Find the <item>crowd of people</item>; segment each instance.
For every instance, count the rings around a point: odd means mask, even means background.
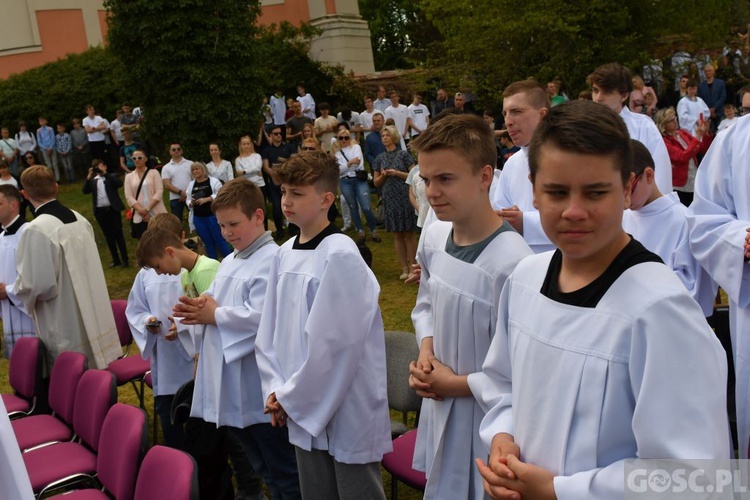
[[[737,387],[737,450],[746,459],[750,430],[746,343],[742,338],[749,302],[744,285],[750,249],[750,196],[746,182],[750,121],[734,117],[734,104],[720,101],[722,84],[709,63],[703,66],[704,83],[680,77],[674,89],[684,92],[672,107],[659,108],[664,99],[652,75],[637,76],[617,62],[591,69],[588,93],[572,101],[562,94],[561,82],[518,81],[503,89],[502,115],[475,112],[466,93],[440,90],[428,109],[418,91],[406,107],[398,91],[382,88],[363,98],[364,111],[333,110],[300,87],[291,103],[279,89],[263,103],[264,121],[256,134],[240,137],[234,165],[222,156],[220,144],[207,145],[208,164],[186,160],[179,142],[170,144],[170,159],[158,173],[135,138],[138,123],[122,125],[121,165],[125,179],[106,167],[106,123],[90,106],[82,123],[92,157],[85,184],[115,264],[128,266],[120,213],[129,206],[131,236],[139,239],[136,258],[140,269],[129,298],[127,316],[140,350],[151,359],[156,404],[166,444],[188,450],[197,459],[202,496],[219,499],[230,489],[230,459],[241,494],[261,499],[261,481],[275,498],[384,498],[378,462],[392,449],[387,399],[384,337],[377,279],[361,257],[363,244],[382,241],[371,192],[382,200],[382,225],[393,234],[401,281],[420,284],[412,317],[420,356],[409,365],[409,385],[423,398],[412,465],[427,475],[425,498],[607,498],[624,496],[623,466],[627,459],[728,459],[733,449],[726,404],[726,354],[707,323],[720,284],[730,297]],[[7,351],[17,335],[38,335],[52,347],[49,362],[62,349],[82,350],[99,366],[119,355],[109,313],[88,318],[86,290],[107,297],[100,269],[82,278],[79,259],[91,259],[93,234],[87,221],[55,200],[60,173],[45,118],[36,135],[20,131],[0,162],[0,184],[18,173],[10,164],[39,149],[47,166],[26,167],[15,186],[0,186],[0,299],[5,333]],[[172,403],[185,384],[192,384],[190,419],[183,423],[172,420]],[[207,248],[204,256],[185,245],[184,214]],[[25,224],[18,187],[22,185],[37,218]],[[80,310],[76,324],[54,322],[68,310]],[[739,103],[750,110],[750,91],[741,90]],[[65,296],[46,293],[54,286],[65,288]],[[65,273],[54,267],[63,253]],[[122,183],[126,204],[116,193]]]

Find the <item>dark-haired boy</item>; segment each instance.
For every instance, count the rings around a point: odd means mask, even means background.
[[[489,192],[497,159],[493,133],[482,119],[472,114],[448,115],[433,124],[411,144],[419,154],[420,177],[424,180],[426,196],[439,220],[426,227],[421,237],[418,258],[421,268],[420,288],[412,318],[420,350],[419,359],[410,365],[410,384],[423,399],[414,456],[414,469],[425,471],[428,479],[424,497],[430,499],[484,499],[481,476],[471,465],[476,458],[486,456],[479,434],[479,425],[485,413],[473,396],[479,389],[472,381],[481,368],[495,330],[496,308],[504,283],[520,260],[532,253],[525,241],[511,226],[494,212],[489,199]]]
[[[713,315],[713,305],[716,295],[717,287],[708,274],[696,260],[689,247],[689,231],[686,217],[687,209],[680,201],[677,193],[673,191],[666,195],[661,193],[655,183],[654,162],[649,152],[642,143],[631,139],[634,159],[632,166],[633,178],[630,210],[624,212],[623,221],[624,230],[648,249],[658,255],[668,267],[673,270],[702,309],[706,317]]]
[[[518,265],[504,287],[498,309],[497,330],[483,368],[482,402],[490,407],[479,431],[490,452],[489,466],[477,460],[487,491],[495,498],[517,499],[586,498],[622,498],[624,494],[624,462],[628,459],[726,459],[731,454],[725,392],[727,370],[725,353],[696,303],[673,272],[621,228],[622,212],[628,207],[634,179],[629,167],[633,157],[627,128],[615,112],[590,101],[573,101],[553,108],[537,128],[528,151],[535,200],[544,230],[559,250],[529,257]]]
[[[354,242],[329,221],[326,215],[338,192],[339,170],[335,157],[322,152],[304,152],[285,162],[275,174],[282,188],[284,212],[290,222],[299,226],[300,234],[284,244],[273,259],[256,345],[256,352],[266,404],[273,425],[289,427],[289,440],[296,448],[301,490],[305,498],[354,498],[385,499],[379,465],[382,455],[392,449],[387,398],[384,333],[378,301],[379,285],[374,275],[363,260]]]
[[[300,495],[294,451],[289,442],[286,428],[272,426],[264,412],[264,403],[255,352],[255,344],[272,261],[279,248],[264,227],[263,195],[256,185],[242,177],[225,184],[211,205],[224,237],[235,250],[220,263],[211,287],[198,297],[181,297],[173,315],[186,325],[195,325],[204,328],[198,361],[191,416],[227,428],[231,437],[241,443],[253,467],[264,479],[274,498],[295,498]]]
[[[696,80],[690,79],[687,84],[687,95],[680,100],[676,108],[678,122],[681,128],[689,133],[695,138],[698,134],[697,130],[699,123],[710,120],[710,111],[708,106],[698,95],[698,84]]]

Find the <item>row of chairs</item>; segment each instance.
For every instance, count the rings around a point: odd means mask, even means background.
[[[65,352],[59,355],[51,371],[49,389],[49,407],[53,413],[24,416],[25,411],[12,410],[15,417],[10,423],[17,439],[33,490],[38,497],[80,483],[93,485],[93,490],[66,492],[66,498],[167,499],[189,499],[197,496],[197,470],[192,457],[180,451],[155,445],[144,458],[147,445],[147,417],[144,409],[117,403],[116,378],[111,372],[104,370],[87,370],[87,362],[83,353]],[[22,370],[18,365],[27,362],[37,364],[40,360],[26,355],[34,351],[43,357],[43,348],[38,338],[25,338],[18,341],[11,360],[11,374],[16,370],[29,374],[35,370]],[[3,401],[14,402],[19,395],[3,395]]]

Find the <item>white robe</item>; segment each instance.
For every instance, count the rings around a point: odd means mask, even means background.
[[[678,103],[676,111],[680,128],[684,129],[694,137],[697,137],[697,127],[702,113],[704,120],[710,120],[710,112],[709,108],[701,98],[696,96],[694,101],[686,96],[681,99]]]
[[[521,459],[553,472],[557,499],[623,498],[624,459],[634,458],[728,459],[731,453],[725,394],[727,371],[725,353],[697,305],[671,270],[658,262],[641,263],[626,270],[605,293],[594,309],[557,303],[540,293],[552,253],[532,256],[519,263],[503,290],[498,311],[497,331],[483,367],[482,402],[489,408],[479,430],[487,449],[496,433],[510,433],[520,448]]]
[[[534,253],[539,253],[554,249],[553,245],[542,229],[539,213],[533,204],[533,187],[529,178],[528,147],[522,147],[519,151],[509,158],[498,178],[493,181],[490,188],[490,200],[494,209],[498,210],[516,205],[523,213],[523,237]]]
[[[658,255],[668,267],[674,271],[701,308],[706,317],[713,315],[713,305],[718,287],[694,257],[689,247],[689,234],[686,216],[687,208],[680,201],[676,193],[672,192],[653,201],[639,210],[626,210],[623,219],[623,229],[650,251]]]
[[[645,115],[633,113],[625,105],[619,114],[627,126],[629,133],[631,139],[637,140],[643,144],[648,149],[651,154],[655,164],[655,176],[657,186],[662,193],[668,193],[672,192],[672,170],[671,161],[663,138],[658,129],[651,118]]]
[[[493,239],[473,263],[467,263],[446,253],[445,248],[453,226],[451,222],[435,221],[424,231],[419,253],[422,271],[417,302],[412,314],[418,345],[427,337],[433,337],[433,345],[436,358],[459,375],[470,375],[479,372],[495,331],[497,316],[497,305],[503,285],[519,261],[532,253],[520,235],[512,230],[502,232]],[[479,424],[485,414],[473,397],[438,400],[423,399],[413,463],[414,468],[426,472],[428,481],[424,497],[432,499],[485,498],[481,477],[474,463],[475,458],[486,458],[486,453],[479,436]]]
[[[0,400],[0,498],[10,500],[34,500],[34,496],[26,468],[17,441],[7,414],[7,410],[1,398]]]
[[[13,345],[19,338],[36,336],[34,325],[32,320],[27,313],[21,300],[17,296],[10,294],[7,299],[0,301],[0,311],[6,348],[5,356],[10,357]],[[17,277],[16,262],[16,252],[20,236],[28,224],[23,224],[13,235],[3,231],[0,235],[0,283],[13,285]]]
[[[168,318],[172,315],[172,310],[182,294],[180,276],[172,275],[160,275],[150,268],[145,268],[140,270],[136,276],[128,298],[126,314],[133,337],[144,359],[150,360],[154,396],[173,395],[185,383],[193,379],[193,357],[189,354],[178,340],[171,341],[164,339],[170,325]],[[147,330],[146,324],[152,316],[163,323],[158,334],[153,334]]]
[[[191,412],[191,416],[215,423],[219,426],[230,426],[241,429],[256,424],[269,422],[269,415],[264,415],[265,401],[262,395],[259,375],[255,352],[255,343],[272,262],[279,246],[272,243],[261,247],[246,259],[236,258],[236,252],[228,256],[221,262],[213,282],[206,294],[213,296],[219,305],[215,312],[216,325],[206,325],[200,350]]]
[[[43,213],[27,225],[20,239],[17,252],[17,265],[18,277],[11,292],[21,299],[34,322],[37,333],[47,348],[49,368],[59,353],[66,351],[75,351],[85,354],[92,368],[102,369],[122,354],[105,279],[91,225],[83,216],[74,211],[77,221],[65,225],[58,217]]]
[[[740,458],[747,458],[747,445],[750,434],[750,335],[750,265],[745,262],[743,248],[747,229],[750,225],[750,161],[750,118],[744,117],[738,119],[735,125],[717,135],[702,162],[696,176],[694,200],[688,210],[688,222],[690,229],[690,246],[696,259],[727,294],[730,302],[730,327],[736,379],[736,408]]]
[[[294,238],[283,245],[274,259],[256,344],[256,352],[265,399],[273,392],[288,415],[289,439],[292,444],[305,450],[327,450],[337,462],[355,464],[378,462],[392,448],[387,393],[384,331],[378,301],[380,288],[374,275],[364,262],[354,242],[343,234],[327,235],[315,250],[293,249]]]

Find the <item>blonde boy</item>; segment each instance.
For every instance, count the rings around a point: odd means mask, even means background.
[[[430,126],[411,145],[419,154],[420,177],[424,180],[427,198],[439,220],[426,227],[421,237],[418,260],[422,267],[419,293],[412,317],[420,350],[419,360],[410,364],[411,375],[410,384],[423,399],[414,458],[414,469],[425,471],[428,479],[425,499],[480,499],[484,497],[481,476],[470,464],[485,453],[479,434],[479,425],[485,413],[474,398],[476,372],[480,372],[495,329],[496,307],[503,285],[519,261],[532,253],[522,236],[493,211],[489,196],[497,156],[492,132],[481,118],[465,114],[448,116]]]
[[[289,441],[295,446],[302,494],[307,498],[384,498],[379,463],[383,454],[392,450],[387,396],[384,334],[378,301],[379,287],[375,277],[363,260],[354,242],[328,221],[327,214],[338,189],[339,173],[336,158],[321,152],[303,152],[286,161],[277,172],[283,195],[282,206],[286,217],[300,228],[300,234],[283,245],[273,260],[256,346],[256,352],[266,404],[273,425],[289,427]]]

